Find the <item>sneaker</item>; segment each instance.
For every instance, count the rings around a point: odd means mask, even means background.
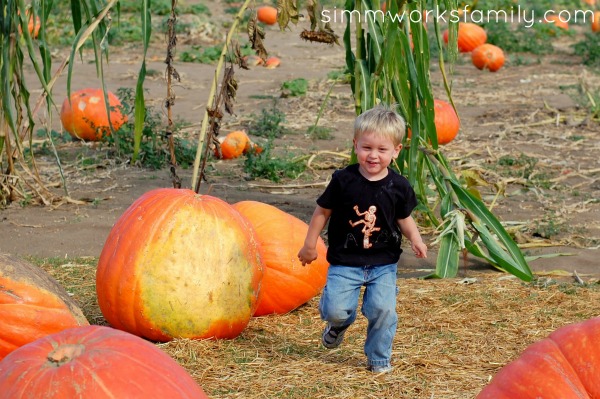
[[[370,371],[375,374],[379,374],[388,373],[392,371],[393,367],[390,365],[370,365],[366,368]]]
[[[348,326],[344,327],[333,327],[329,323],[323,332],[322,337],[322,343],[325,348],[332,349],[338,347],[341,343],[346,330],[347,330]]]

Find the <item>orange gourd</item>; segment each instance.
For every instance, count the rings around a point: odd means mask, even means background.
[[[35,14],[35,19],[33,13],[33,12],[31,8],[26,9],[26,16],[29,17],[28,22],[28,31],[32,38],[37,38],[39,34],[39,31],[41,27],[41,20],[39,16]],[[20,26],[19,25],[19,32],[23,33],[22,32],[22,30]],[[20,15],[20,12],[17,13]]]
[[[457,46],[460,52],[470,52],[487,41],[487,34],[485,30],[477,24],[469,22],[460,22],[458,28]],[[442,36],[446,44],[448,43],[448,37],[449,33],[447,29]]]
[[[223,159],[232,159],[237,158],[243,154],[250,142],[248,135],[243,131],[234,131],[229,133],[228,133],[220,145],[221,153]]]
[[[14,351],[0,363],[0,397],[5,398],[43,398],[48,399],[81,398],[90,399],[123,398],[133,399],[140,398],[207,399],[207,396],[186,370],[160,349],[151,343],[133,335],[104,326],[88,326],[69,329],[43,337]]]
[[[88,322],[82,312],[60,284],[39,267],[9,255],[0,254],[0,360],[16,349],[41,337],[73,327],[88,325]]]
[[[436,129],[438,145],[442,145],[450,143],[457,135],[460,128],[460,122],[454,109],[451,104],[443,100],[435,99],[434,102],[434,122]],[[411,129],[409,128],[407,132],[409,139],[411,136]]]
[[[111,133],[109,122],[109,118],[106,108],[102,89],[87,88],[72,93],[70,99],[65,99],[62,105],[61,112],[61,121],[64,128],[74,138],[90,141],[96,141],[101,139]],[[127,116],[122,113],[122,105],[120,101],[111,91],[107,93],[109,103],[110,115],[110,121],[115,131],[119,129],[123,124],[127,122]]]
[[[505,366],[497,373],[489,384],[477,395],[476,399],[521,399],[554,398],[558,399],[579,398],[596,399],[600,398],[600,385],[597,380],[600,375],[600,318],[593,318],[582,322],[565,326],[553,332],[546,338],[532,344],[515,360]]]
[[[303,266],[296,256],[303,244],[308,230],[308,225],[298,218],[271,205],[255,201],[242,201],[234,204],[233,208],[242,214],[254,228],[259,244],[259,250],[265,266],[263,279],[257,308],[253,316],[260,316],[270,314],[283,314],[291,311],[302,305],[321,292],[325,284],[328,266],[326,255],[327,250],[324,241],[319,238],[317,246],[318,258],[310,264]]]
[[[257,9],[257,18],[259,21],[268,25],[272,25],[276,23],[277,21],[277,10],[275,7],[269,6],[262,6]]]
[[[567,21],[563,19],[562,21],[559,15],[551,14],[553,15],[547,15],[545,18],[545,22],[554,24],[557,27],[562,29],[567,30],[569,29],[569,25]]]
[[[281,61],[280,60],[278,57],[272,56],[273,57],[268,57],[265,62],[264,67],[268,69],[274,69],[280,66]]]
[[[594,32],[599,32],[600,30],[600,11],[595,11],[593,14],[591,21],[591,30]]]
[[[262,264],[253,230],[246,220],[227,203],[216,197],[197,194],[193,190],[164,188],[150,191],[141,196],[122,214],[109,233],[99,259],[96,277],[96,288],[99,306],[105,318],[113,327],[156,341],[168,341],[175,337],[190,338],[235,338],[245,329],[255,309],[262,275]]]
[[[473,65],[482,71],[485,68],[492,72],[499,70],[504,64],[505,60],[505,56],[502,49],[492,44],[487,43],[478,47],[472,51],[471,56]]]

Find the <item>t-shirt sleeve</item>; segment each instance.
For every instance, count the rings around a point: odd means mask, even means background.
[[[418,203],[415,192],[408,181],[403,177],[400,187],[400,199],[397,203],[396,210],[396,218],[400,219],[404,219],[410,216],[412,212]]]
[[[341,187],[339,176],[339,170],[333,173],[332,178],[330,182],[324,191],[321,195],[316,201],[319,206],[326,209],[333,209],[336,202],[336,198],[339,198]]]

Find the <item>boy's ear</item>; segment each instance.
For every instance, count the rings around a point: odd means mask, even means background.
[[[398,144],[400,145],[396,146],[395,150],[396,156],[398,156],[403,147],[403,145],[402,144]]]

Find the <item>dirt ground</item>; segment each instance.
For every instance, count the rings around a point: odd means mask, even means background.
[[[461,120],[461,130],[457,139],[442,149],[457,171],[474,171],[481,179],[479,189],[487,203],[515,236],[528,256],[557,255],[533,260],[529,264],[536,272],[559,276],[563,270],[568,276],[575,271],[581,276],[600,276],[600,265],[597,260],[600,243],[600,170],[598,137],[600,124],[591,119],[580,88],[585,87],[597,93],[600,77],[582,65],[569,46],[574,37],[556,42],[556,52],[553,56],[510,58],[506,66],[495,74],[475,69],[466,55],[460,56],[453,73],[453,95]],[[271,96],[277,98],[277,107],[286,113],[286,124],[291,133],[277,140],[279,151],[295,154],[316,153],[323,150],[348,154],[354,113],[350,87],[342,83],[336,84],[319,125],[331,128],[332,140],[311,140],[304,132],[314,122],[331,83],[327,78],[328,72],[341,70],[344,64],[344,47],[303,42],[298,36],[306,22],[286,32],[268,26],[266,44],[270,53],[282,59],[281,67],[271,70],[258,67],[247,71],[236,71],[239,87],[234,117],[225,117],[222,132],[242,127],[251,117],[272,104]],[[83,168],[76,163],[64,165],[70,197],[86,203],[48,206],[13,204],[0,211],[0,251],[23,256],[50,257],[99,257],[111,226],[131,203],[150,189],[172,186],[168,170],[153,171],[107,162],[91,168]],[[344,165],[344,157],[319,154],[311,169],[295,180],[286,180],[277,184],[264,180],[247,180],[242,169],[242,160],[211,162],[201,192],[216,196],[231,203],[250,199],[270,203],[308,222],[317,197],[334,168]],[[215,65],[177,62],[176,67],[182,80],[175,88],[176,100],[173,113],[186,124],[182,134],[197,136]],[[140,59],[139,45],[113,49],[105,73],[109,90],[134,86]],[[148,69],[155,72],[147,81],[149,105],[162,109],[166,90],[163,74],[164,46],[153,46]],[[407,253],[400,262],[407,276],[423,275],[435,267],[436,247],[432,246],[428,260],[417,260]],[[85,61],[77,65],[73,82],[74,89],[99,85],[93,65]],[[200,29],[180,38],[181,46],[215,44],[221,37],[210,30]],[[306,96],[281,98],[281,83],[295,78],[309,79],[309,91]],[[59,151],[92,155],[105,151],[95,145],[74,142],[60,145]],[[52,159],[43,158],[40,163],[44,175],[53,183],[59,182],[58,171]],[[445,98],[437,65],[432,65],[432,80],[436,97]],[[185,188],[191,186],[191,170],[177,170]],[[59,82],[55,89],[55,98],[62,103],[67,87]],[[468,269],[493,270],[471,257]],[[45,115],[37,115],[43,121],[58,129],[58,112],[50,123]],[[424,228],[429,243],[435,238],[431,230]],[[57,65],[67,53],[56,54]],[[342,34],[342,25],[332,27]],[[61,193],[62,187],[53,187],[54,192]]]

